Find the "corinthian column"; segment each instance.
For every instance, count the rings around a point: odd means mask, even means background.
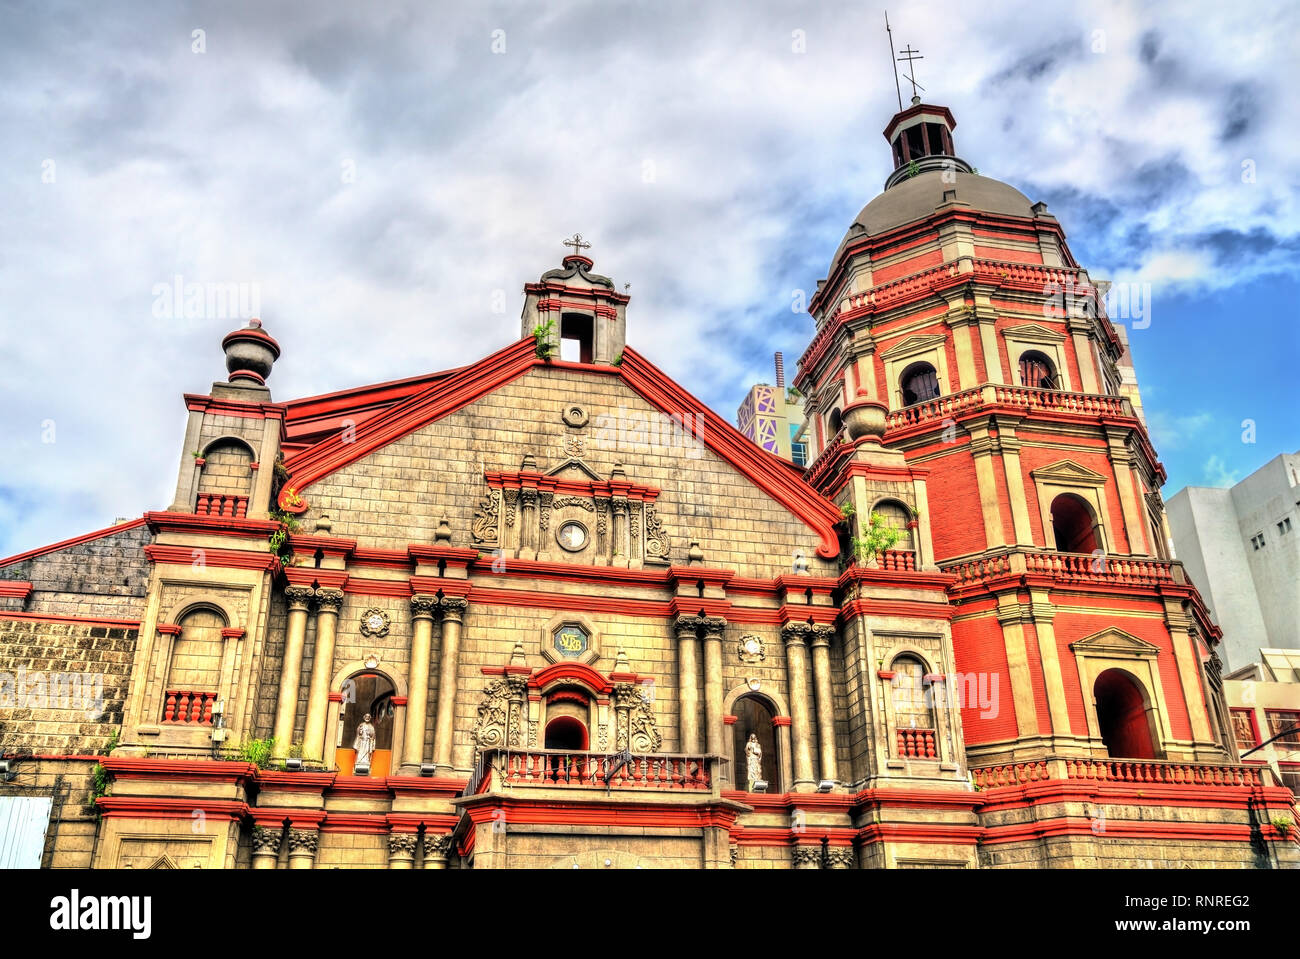
[[[836,629],[827,623],[812,626],[812,640],[811,645],[815,700],[820,751],[820,771],[822,780],[838,780],[834,731],[834,713],[830,669],[830,646]]]
[[[252,832],[252,869],[275,869],[277,865],[279,850],[282,838],[282,828],[271,828],[257,825]]]
[[[418,838],[415,833],[397,833],[390,833],[388,840],[389,858],[389,868],[409,870],[413,868],[416,846]]]
[[[794,753],[794,791],[808,791],[816,785],[813,777],[807,677],[808,670],[806,640],[811,633],[811,627],[805,623],[791,622],[782,627],[782,634],[785,641]]]
[[[290,586],[285,589],[285,596],[289,603],[289,609],[277,707],[273,731],[274,740],[273,755],[277,758],[285,758],[289,753],[295,725],[306,622],[310,599],[315,591],[305,586]]]
[[[311,675],[308,707],[302,749],[304,758],[323,759],[328,705],[329,685],[333,669],[333,659],[338,618],[344,595],[340,589],[322,588],[315,591],[318,605],[316,642]]]
[[[679,749],[685,753],[696,753],[700,752],[699,729],[699,706],[698,619],[691,617],[682,617],[677,620],[674,627],[677,636],[678,660],[679,724]]]
[[[446,869],[448,856],[451,846],[451,837],[445,834],[441,835],[436,835],[426,832],[424,836],[424,869]]]
[[[462,623],[468,604],[464,597],[443,597],[440,604],[443,612],[442,639],[439,673],[437,709],[434,734],[434,759],[439,773],[451,772],[454,728],[454,713],[457,690],[457,669]]]
[[[714,755],[722,755],[724,751],[724,725],[722,721],[722,711],[724,694],[722,670],[722,640],[727,620],[720,617],[708,617],[703,619],[704,637],[705,713],[707,752]]]
[[[438,597],[417,593],[410,600],[413,621],[410,660],[410,683],[402,758],[402,773],[417,773],[424,760],[424,747],[427,722],[427,709],[433,617],[438,608]]]
[[[288,865],[290,869],[313,869],[319,842],[319,833],[315,830],[308,830],[290,829],[288,836]]]

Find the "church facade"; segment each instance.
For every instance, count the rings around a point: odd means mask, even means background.
[[[136,520],[0,562],[0,747],[8,828],[34,834],[41,865],[107,868],[961,868],[1179,865],[1276,868],[1300,864],[1293,797],[1264,766],[1238,760],[1215,650],[1222,636],[1166,544],[1161,466],[1117,370],[1124,345],[1047,208],[957,159],[949,110],[915,102],[885,129],[897,169],[852,225],[809,307],[817,326],[795,376],[819,455],[804,469],[757,447],[629,344],[628,300],[579,248],[526,289],[519,339],[470,366],[283,403],[266,386],[281,347],[256,321],[223,339],[228,378],[184,399],[188,417],[173,500]]]

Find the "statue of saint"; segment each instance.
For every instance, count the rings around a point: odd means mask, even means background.
[[[355,767],[368,767],[375,747],[376,733],[375,727],[371,723],[372,716],[368,713],[364,715],[362,723],[358,726],[353,747],[356,752]]]
[[[762,780],[761,760],[762,756],[762,750],[755,733],[750,733],[745,749],[747,768],[748,789],[752,790],[755,782]]]

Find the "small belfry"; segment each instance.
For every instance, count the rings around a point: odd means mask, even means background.
[[[592,273],[594,261],[581,252],[592,246],[576,233],[573,238],[563,242],[572,251],[562,257],[562,267],[545,272],[538,282],[525,284],[525,301],[521,321],[521,336],[536,337],[539,355],[587,364],[615,365],[620,361],[626,342],[626,307],[631,297],[617,291],[612,279]]]

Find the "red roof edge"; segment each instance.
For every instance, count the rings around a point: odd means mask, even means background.
[[[0,568],[42,555],[82,544],[115,533],[126,531],[144,525],[146,521],[144,517],[119,524],[12,556],[0,560]]]

